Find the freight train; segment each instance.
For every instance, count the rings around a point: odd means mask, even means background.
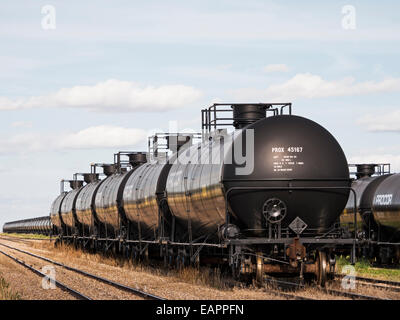
[[[113,252],[131,259],[158,258],[166,264],[178,267],[186,265],[218,265],[231,271],[235,277],[250,276],[261,282],[265,274],[297,274],[302,278],[308,275],[315,277],[318,284],[322,285],[334,274],[336,253],[348,250],[354,260],[360,240],[360,218],[357,214],[361,206],[357,180],[352,183],[346,158],[340,145],[326,129],[309,119],[293,115],[291,103],[215,104],[202,110],[202,133],[157,133],[148,139],[148,152],[117,152],[112,164],[92,163],[90,172],[75,174],[73,180],[62,180],[60,193],[51,206],[50,219],[58,239],[92,251]],[[380,223],[382,214],[399,222],[399,209],[393,208],[387,211],[384,203],[389,203],[386,190],[383,198],[375,204],[380,211],[376,219]],[[345,230],[339,220],[344,208],[353,202],[353,212],[346,210],[346,217],[352,216],[353,227],[352,234]],[[71,191],[64,192],[65,182],[70,183]],[[391,201],[399,200],[394,188]],[[102,174],[96,172],[100,166],[104,169]]]

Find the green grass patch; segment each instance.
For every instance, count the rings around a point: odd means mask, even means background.
[[[10,289],[9,285],[1,275],[0,276],[0,300],[21,300],[21,295],[17,292],[15,292],[11,289]]]
[[[0,235],[13,237],[20,238],[38,239],[50,239],[50,237],[46,235],[38,234],[32,234],[14,233],[0,233]]]
[[[400,281],[400,268],[391,268],[383,267],[379,268],[373,267],[369,261],[364,259],[359,259],[354,266],[357,276],[376,278],[378,279],[396,281]],[[342,273],[343,266],[350,265],[350,258],[341,256],[336,258],[337,264],[337,272]]]

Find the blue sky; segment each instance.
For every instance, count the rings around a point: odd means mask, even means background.
[[[400,171],[400,145],[398,141],[400,129],[400,70],[399,66],[400,40],[399,1],[254,1],[84,1],[20,1],[0,3],[0,226],[6,221],[48,214],[51,201],[57,196],[60,178],[70,178],[72,173],[86,171],[90,162],[112,162],[112,153],[122,149],[145,150],[147,134],[157,128],[167,130],[169,120],[178,122],[179,128],[199,129],[200,109],[215,101],[265,102],[284,101],[293,102],[295,114],[305,116],[325,126],[340,142],[350,162],[391,162],[394,170]],[[45,15],[40,12],[45,5],[51,5],[56,9],[55,29],[44,30],[41,23]],[[355,8],[356,29],[344,29],[342,7],[350,4]]]

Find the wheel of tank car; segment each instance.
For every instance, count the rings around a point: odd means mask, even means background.
[[[128,244],[124,244],[123,247],[123,254],[126,259],[130,259],[129,258],[131,254],[131,250],[129,245]]]
[[[398,247],[394,250],[397,250],[395,251],[394,260],[394,264],[398,265],[400,262],[400,247]]]
[[[198,254],[194,260],[193,263],[194,268],[199,269],[200,267],[200,254]]]
[[[316,257],[317,261],[316,262],[316,267],[317,285],[323,287],[325,286],[327,279],[327,278],[329,267],[326,253],[322,251],[318,251]]]
[[[108,250],[107,248],[107,244],[106,243],[102,243],[102,251],[104,255],[106,255]]]
[[[162,254],[163,254],[163,263],[164,267],[167,267],[169,262],[169,258],[166,250],[164,250]]]
[[[263,284],[264,280],[263,260],[263,256],[262,253],[257,253],[256,260],[256,281],[257,285],[261,286]]]
[[[97,253],[98,247],[98,245],[97,240],[92,240],[92,247],[93,253]]]
[[[332,253],[331,253],[327,255],[328,267],[328,272],[327,279],[330,280],[334,280],[336,275],[336,259],[334,254]]]
[[[133,263],[136,263],[137,261],[138,253],[137,248],[133,247],[132,250],[131,255],[131,259]]]
[[[121,243],[123,244],[120,243],[119,246],[119,251],[124,258],[126,254],[126,248],[125,244]]]
[[[144,251],[143,258],[143,262],[144,260],[147,264],[149,261],[149,247],[146,247]]]
[[[176,267],[179,271],[180,270],[183,268],[183,258],[179,253],[176,257]]]
[[[240,268],[239,264],[238,267],[236,264],[232,264],[231,269],[233,279],[238,281],[240,278]]]

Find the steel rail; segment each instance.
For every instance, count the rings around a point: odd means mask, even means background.
[[[362,277],[358,276],[354,276],[346,275],[350,278],[351,278],[355,281],[365,282],[364,283],[360,283],[361,285],[368,286],[380,289],[383,289],[395,292],[400,292],[400,282],[387,280],[383,280],[371,278]],[[335,277],[339,280],[340,280],[347,276],[345,275],[340,274]]]
[[[308,300],[315,300],[315,299],[302,296],[300,296],[293,294],[285,292],[278,291],[276,290],[272,290],[268,288],[265,288],[265,292],[274,294],[275,295],[284,297],[289,298],[291,298],[295,300],[303,300],[301,301]]]
[[[157,300],[167,300],[159,296],[154,295],[138,289],[133,288],[106,278],[101,277],[85,271],[75,268],[69,266],[53,260],[48,258],[31,253],[27,251],[16,248],[0,243],[0,245],[31,256],[45,261],[61,267],[71,271],[96,280],[107,284],[130,293],[140,296],[146,299]]]
[[[291,298],[297,300],[315,300],[315,299],[297,295],[268,288],[264,288],[264,291],[268,292],[266,293],[271,293],[277,295],[283,296],[284,297]],[[277,284],[278,282],[283,285],[294,286],[292,285],[297,285],[297,287],[301,287],[303,286],[299,284],[295,284],[291,282],[281,281],[283,280],[278,280],[270,278],[265,278],[264,281],[265,281],[272,285]]]
[[[373,283],[377,283],[389,285],[393,286],[400,287],[400,282],[387,280],[383,280],[371,278],[362,277],[358,276],[356,276],[356,280],[358,280]]]
[[[366,295],[356,293],[348,292],[332,289],[323,289],[321,288],[322,291],[332,295],[341,296],[350,298],[354,299],[373,300],[389,300],[391,299],[382,298]]]
[[[351,292],[347,292],[333,289],[323,288],[316,287],[313,287],[324,293],[332,295],[346,297],[354,299],[375,300],[390,300],[390,299],[375,297]],[[271,283],[278,284],[279,284],[283,286],[290,286],[294,288],[295,289],[301,288],[305,288],[306,287],[302,284],[295,283],[287,281],[284,281],[276,279],[264,279]]]
[[[92,300],[91,298],[79,292],[60,282],[54,279],[49,277],[45,274],[43,273],[39,270],[29,265],[23,261],[4,252],[4,251],[0,250],[0,253],[9,258],[28,269],[34,273],[43,277],[43,278],[47,278],[54,282],[55,285],[62,290],[67,292],[73,296],[79,299],[84,300]]]

